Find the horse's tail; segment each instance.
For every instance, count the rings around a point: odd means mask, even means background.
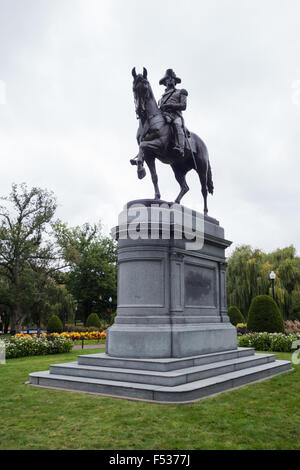
[[[212,173],[210,163],[208,159],[208,163],[207,180],[207,184],[208,192],[211,194],[213,194],[214,190],[214,187],[212,177]]]

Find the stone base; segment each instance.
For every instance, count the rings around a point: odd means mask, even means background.
[[[115,324],[109,330],[107,349],[110,356],[115,357],[134,358],[176,358],[193,356],[231,350],[237,348],[237,339],[236,328],[229,323],[205,323],[193,325],[160,325],[156,327],[152,325],[144,326]]]
[[[104,354],[78,355],[78,362],[50,365],[50,371],[31,373],[29,385],[75,391],[79,391],[109,396],[127,398],[165,403],[186,403],[197,400],[228,390],[257,381],[291,370],[290,361],[276,361],[274,354],[254,354],[253,348],[240,348],[230,351],[185,358],[153,359],[135,359],[113,358]]]

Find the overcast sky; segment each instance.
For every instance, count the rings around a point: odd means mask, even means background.
[[[128,160],[137,154],[136,132],[138,123],[135,117],[131,70],[134,65],[139,72],[145,66],[157,100],[165,89],[157,84],[167,68],[173,68],[189,93],[187,109],[184,114],[187,126],[204,140],[209,151],[216,194],[208,199],[209,215],[218,219],[235,246],[246,243],[267,251],[292,244],[300,251],[299,199],[300,147],[299,125],[300,111],[300,0],[150,0],[0,0],[0,151],[1,157],[0,194],[7,195],[13,182],[34,185],[54,191],[60,204],[56,215],[71,225],[102,221],[107,233],[117,222],[117,216],[126,202],[135,199],[154,196],[150,174],[140,182]],[[179,190],[171,168],[158,162],[157,167],[162,200],[174,200]],[[191,190],[182,200],[183,205],[202,211],[203,203],[197,174],[190,172],[186,178]]]

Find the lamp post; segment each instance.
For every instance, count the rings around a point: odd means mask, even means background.
[[[276,275],[274,271],[272,271],[269,276],[270,279],[272,283],[272,291],[273,299],[275,300],[274,284],[274,283],[276,276]]]

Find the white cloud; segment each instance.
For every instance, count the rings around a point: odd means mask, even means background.
[[[187,126],[203,138],[208,147],[216,190],[208,202],[210,215],[217,218],[225,228],[226,235],[238,244],[247,243],[267,250],[293,243],[300,250],[298,207],[300,194],[298,176],[300,170],[298,133],[300,106],[292,103],[297,89],[290,86],[300,80],[300,65],[298,57],[300,42],[298,22],[300,7],[298,0],[289,0],[289,9],[282,0],[221,0],[178,2],[153,0],[149,2],[138,0],[26,0],[0,0],[0,54],[2,67],[1,78],[7,85],[6,106],[0,106],[0,150],[3,163],[0,176],[1,194],[8,194],[12,182],[25,182],[54,190],[60,204],[56,215],[74,225],[101,218],[107,230],[117,221],[117,215],[127,201],[154,195],[149,170],[146,179],[139,181],[129,159],[138,152],[135,137],[137,126],[133,105],[131,67],[146,68],[157,99],[164,90],[158,84],[166,69],[172,67],[182,79],[182,86],[189,90],[188,107],[185,116]],[[170,167],[157,163],[162,198],[173,201],[180,190]],[[196,174],[190,173],[187,178],[190,189],[182,204],[201,210],[203,205],[199,181]]]

